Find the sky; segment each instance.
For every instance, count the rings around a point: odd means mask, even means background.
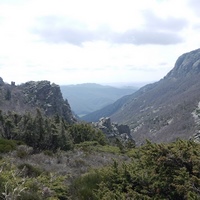
[[[31,80],[35,81],[46,80],[62,85],[88,83],[115,84],[113,83],[129,84],[137,82],[154,82],[159,80],[165,76],[174,66],[177,59],[181,54],[200,48],[200,0],[0,0],[0,75],[5,82],[9,83],[14,80],[17,85]]]

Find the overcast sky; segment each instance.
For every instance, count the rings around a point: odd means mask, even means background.
[[[134,82],[154,82],[164,77],[174,66],[176,60],[181,54],[195,49],[200,48],[200,0],[0,0],[0,76],[7,82],[15,81],[18,84],[31,80],[47,80],[59,84],[71,84],[93,82],[99,83]]]

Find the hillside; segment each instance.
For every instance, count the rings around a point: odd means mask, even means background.
[[[126,87],[122,88],[118,88],[109,86],[105,86],[97,84],[92,83],[88,83],[86,84],[70,85],[66,85],[60,86],[64,98],[68,99],[70,105],[72,109],[75,113],[76,114],[80,116],[83,116],[90,113],[100,109],[110,104],[115,102],[118,99],[128,94],[132,94],[133,93],[138,89],[133,87],[126,88]]]
[[[177,138],[181,138],[188,139],[198,131],[199,114],[200,90],[199,91],[200,85],[200,49],[184,54],[178,58],[173,69],[162,79],[155,83],[147,85],[142,88],[133,94],[117,101],[113,104],[108,106],[105,110],[112,110],[112,112],[105,115],[104,117],[110,116],[113,121],[126,124],[131,127],[131,134],[138,144],[143,143],[147,138],[155,142],[168,142],[173,141]],[[94,121],[96,120],[95,116],[99,117],[104,114],[101,110],[89,116],[91,121],[93,116]],[[124,103],[117,107],[115,105],[119,105],[120,100]]]

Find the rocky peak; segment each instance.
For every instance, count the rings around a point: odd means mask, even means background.
[[[43,111],[45,115],[50,116],[56,114],[63,117],[63,118],[69,122],[71,122],[75,121],[74,117],[73,117],[69,103],[65,100],[63,99],[61,91],[59,86],[53,83],[51,85],[50,81],[39,81],[35,82],[33,81],[29,81],[19,86],[22,90],[25,97],[24,99],[26,103],[32,106],[33,107],[39,107]]]
[[[199,74],[200,72],[200,49],[196,49],[196,50],[186,53],[180,56],[177,60],[175,64],[175,67],[169,72],[165,78],[180,78],[192,75]]]
[[[65,119],[67,122],[72,123],[76,121],[72,113],[69,103],[65,100],[64,100],[59,86],[55,84],[51,84],[50,81],[31,81],[24,83],[20,85],[15,85],[15,83],[11,81],[11,85],[3,82],[3,78],[0,78],[0,109],[4,112],[12,111],[21,114],[28,112],[35,114],[38,107],[42,113],[47,116],[57,115]]]

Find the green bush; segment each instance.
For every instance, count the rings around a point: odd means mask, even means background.
[[[96,171],[89,173],[82,176],[75,180],[73,184],[71,185],[70,190],[71,195],[72,193],[73,199],[85,200],[83,199],[95,199],[94,190],[98,189],[98,184],[100,184],[102,180],[103,177],[102,174],[97,171]]]
[[[27,163],[26,163],[19,165],[18,168],[19,169],[22,171],[23,171],[23,175],[30,177],[37,177],[43,173],[43,171],[39,168],[31,165]]]
[[[71,126],[68,130],[73,140],[73,143],[76,144],[82,143],[86,141],[97,141],[99,144],[104,145],[106,144],[106,138],[104,133],[99,130],[94,129],[91,125],[84,123],[80,123],[82,124],[75,124]]]
[[[22,200],[40,200],[44,199],[40,196],[41,194],[36,193],[38,192],[26,191],[28,192],[23,192],[21,193],[19,198],[17,199]]]
[[[53,157],[54,154],[53,151],[49,150],[45,150],[43,151],[44,155],[46,155],[50,157]]]
[[[9,140],[1,138],[0,139],[0,153],[5,153],[15,150],[18,144],[18,142],[13,140]]]
[[[72,194],[79,199],[88,199],[88,194],[92,200],[101,199],[109,200],[110,199],[174,199],[178,200],[195,199],[195,200],[199,199],[200,193],[200,144],[197,144],[191,141],[183,141],[179,140],[170,144],[153,144],[149,142],[145,145],[136,149],[131,153],[132,157],[132,161],[127,163],[122,164],[115,161],[112,166],[94,171],[77,179],[74,183],[74,189]]]

